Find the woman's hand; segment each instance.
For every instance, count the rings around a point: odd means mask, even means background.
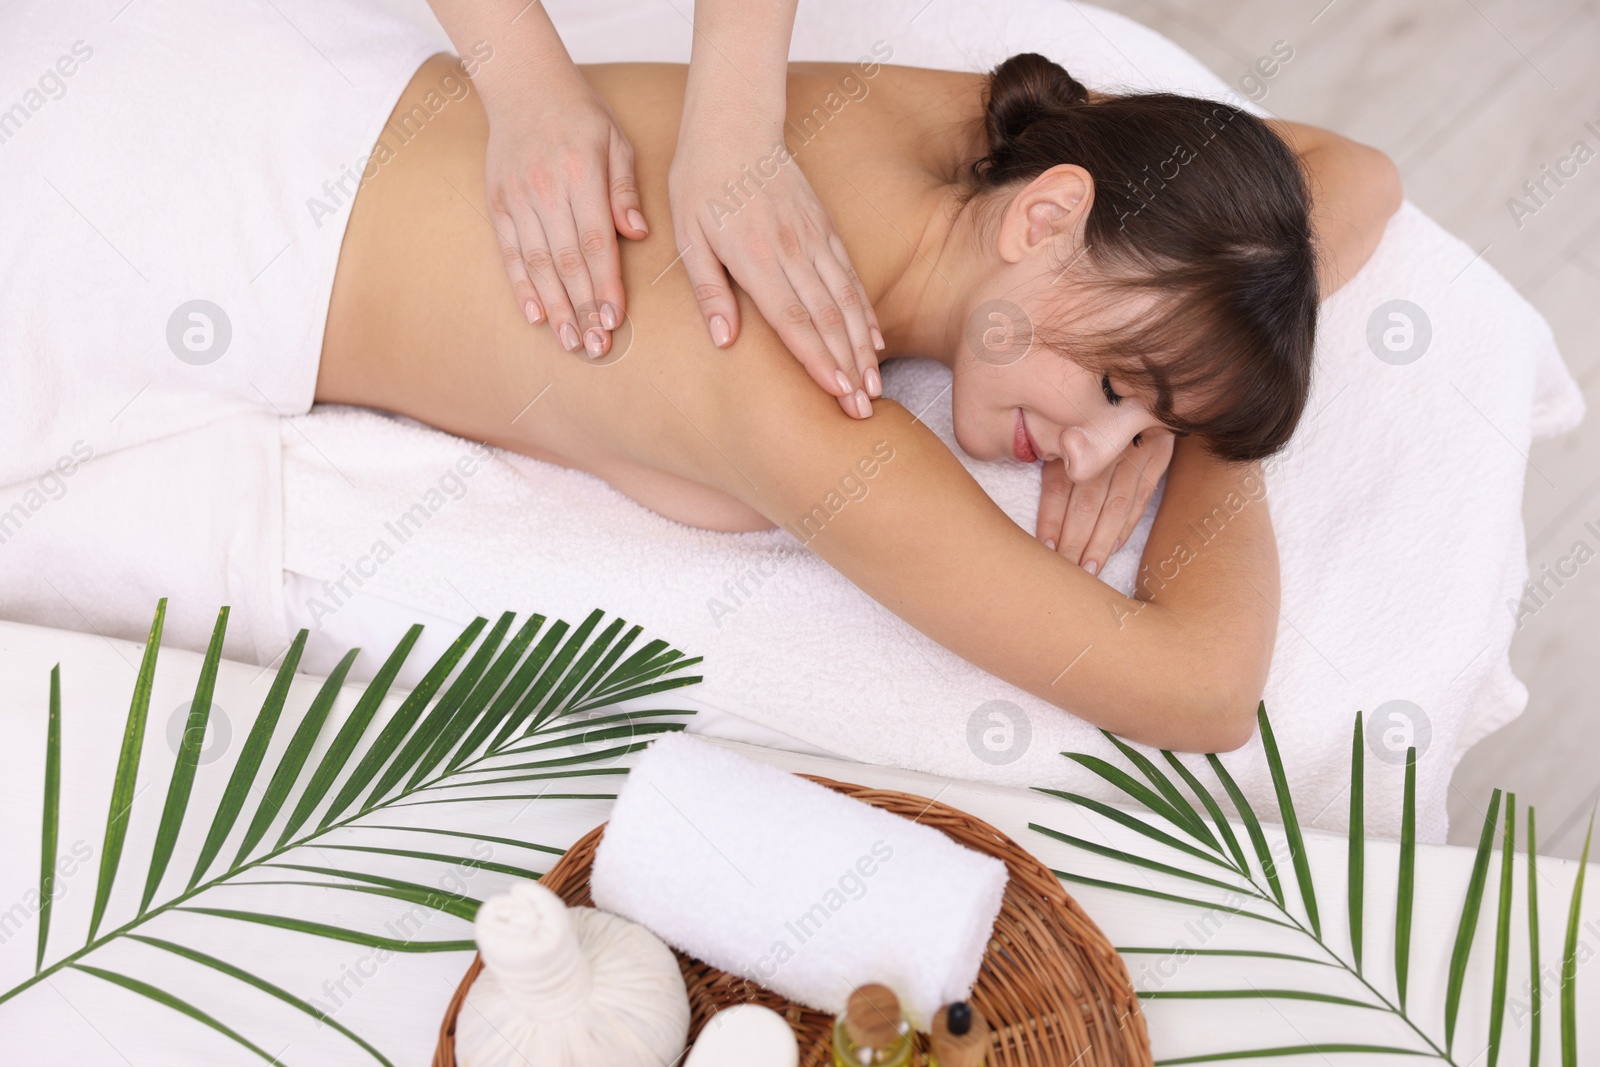
[[[683,261],[714,344],[724,348],[737,338],[740,327],[739,306],[729,282],[730,273],[819,386],[836,397],[847,415],[864,418],[871,414],[869,398],[882,395],[876,353],[884,347],[876,316],[829,215],[784,143],[782,113],[753,112],[747,102],[731,107],[688,106],[668,180],[674,226]]]
[[[488,207],[514,297],[530,324],[548,321],[564,348],[597,358],[609,351],[612,330],[619,326],[626,308],[616,233],[640,240],[648,234],[634,177],[632,148],[610,109],[569,61],[565,68],[545,71],[537,90],[499,99],[490,111],[486,174]]]
[[[1171,461],[1175,437],[1170,433],[1145,431],[1138,446],[1130,444],[1113,464],[1094,478],[1078,483],[1068,480],[1062,460],[1045,463],[1042,474],[1041,497],[1037,523],[1037,538],[1074,564],[1081,564],[1090,574],[1097,574],[1107,559],[1125,543],[1142,516],[1156,486]]]

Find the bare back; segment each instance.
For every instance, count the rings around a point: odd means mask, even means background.
[[[428,93],[455,70],[447,56],[435,56],[418,71],[383,134],[394,150],[358,194],[339,259],[320,367],[316,399],[385,408],[465,436],[596,474],[643,504],[681,522],[713,529],[746,530],[773,526],[735,485],[727,491],[730,463],[694,427],[729,405],[753,401],[723,370],[731,363],[765,357],[778,365],[765,397],[777,406],[825,400],[788,353],[755,343],[754,335],[775,336],[741,291],[745,334],[727,351],[711,345],[672,240],[665,178],[676,144],[686,67],[666,64],[614,64],[583,68],[632,141],[643,207],[656,226],[644,242],[620,241],[628,320],[615,334],[612,353],[596,365],[559,347],[547,325],[531,326],[516,312],[483,203],[487,123],[476,93],[428,112]],[[795,64],[789,78],[790,146],[798,163],[827,206],[873,300],[904,259],[915,254],[910,205],[941,185],[934,174],[963,120],[979,115],[977,75],[874,65],[869,78],[855,64]],[[732,211],[780,161],[756,159],[728,179],[733,188],[724,202]],[[851,422],[835,409],[832,422]]]

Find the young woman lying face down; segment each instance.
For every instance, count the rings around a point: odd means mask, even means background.
[[[1040,56],[1018,55],[987,75],[874,65],[792,64],[789,79],[791,165],[800,165],[833,217],[883,328],[885,356],[931,356],[951,366],[957,443],[980,460],[1062,460],[1067,479],[1092,479],[1139,439],[1179,434],[1134,598],[1124,596],[1016,526],[914,413],[883,399],[869,419],[851,419],[790,354],[741,292],[744,332],[728,350],[712,347],[678,259],[669,228],[620,244],[629,315],[600,359],[569,353],[517,311],[483,203],[486,120],[474,95],[437,112],[360,187],[339,255],[315,399],[389,409],[458,435],[594,474],[645,506],[684,523],[727,532],[783,526],[884,607],[975,665],[1097,725],[1140,742],[1191,752],[1235,749],[1251,736],[1278,625],[1276,549],[1258,461],[1284,446],[1301,416],[1309,386],[1317,303],[1365,261],[1400,199],[1397,174],[1383,155],[1318,129],[1262,121],[1221,104],[1165,94],[1098,97]],[[668,220],[667,186],[686,67],[619,63],[584,70],[631,139],[647,217]],[[451,57],[435,56],[420,69],[394,112],[398,120],[457,70]],[[850,76],[869,88],[836,111],[814,110]],[[729,182],[758,197],[757,180],[742,172]]]

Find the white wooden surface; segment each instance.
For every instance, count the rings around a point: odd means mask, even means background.
[[[49,669],[61,663],[64,745],[60,853],[92,857],[62,879],[47,963],[84,943],[110,787],[140,648],[94,636],[0,622],[0,938],[0,995],[32,974],[37,936],[26,894],[36,885]],[[371,949],[170,912],[152,921],[150,932],[219,955],[316,1002],[400,1063],[426,1062],[443,1009],[470,957],[462,953],[398,955],[381,962]],[[83,972],[65,970],[0,1006],[0,1044],[6,1062],[153,1065],[241,1064],[261,1061],[202,1026]],[[1115,945],[1175,950],[1127,956],[1131,978],[1141,991],[1293,987],[1371,1000],[1373,994],[1341,969],[1245,958],[1185,957],[1183,948],[1252,948],[1319,956],[1305,937],[1235,916],[1083,886],[1068,886]],[[1168,861],[1180,858],[1055,797],[723,742],[781,767],[928,796],[986,819],[1058,870],[1202,897],[1206,889],[1081,852],[1028,829],[1031,822]],[[1287,1000],[1146,1001],[1157,1059],[1308,1042],[1358,1042],[1423,1047],[1418,1036],[1387,1013]],[[143,945],[128,942],[101,949],[90,962],[160,984],[245,1033],[285,1064],[371,1063],[349,1041],[271,998]],[[201,657],[168,649],[161,654],[127,850],[103,930],[125,923],[135,913],[171,764],[168,723],[192,694]],[[1427,1035],[1441,1042],[1445,970],[1472,855],[1458,847],[1420,848],[1409,1002]],[[416,929],[404,927],[405,905],[333,890],[223,887],[210,891],[202,904],[278,911],[428,940],[469,937],[469,924],[436,912]],[[190,821],[156,900],[172,896],[185,883],[213,809],[272,676],[253,666],[223,662],[214,698],[232,732],[197,777]],[[484,802],[409,809],[381,820],[427,823],[564,847],[604,819],[609,802],[545,800],[531,804]],[[1395,845],[1372,840],[1367,851],[1365,970],[1376,991],[1391,998]],[[1481,943],[1471,960],[1452,1058],[1462,1065],[1484,1062],[1497,858],[1492,870]],[[312,848],[304,860],[423,880],[481,898],[506,885],[507,875]],[[1346,958],[1344,840],[1314,834],[1307,843],[1327,942]],[[1543,961],[1555,973],[1576,864],[1552,859],[1538,864]],[[1600,978],[1590,960],[1600,937],[1594,877],[1580,942],[1579,1009],[1586,1040],[1600,1043]],[[1511,961],[1512,1005],[1501,1063],[1527,1062],[1526,953],[1520,946]],[[493,861],[545,871],[552,859],[537,851],[495,846]],[[1558,1062],[1554,980],[1545,993],[1544,1063]],[[302,675],[294,684],[287,715],[293,722],[321,681]],[[1527,870],[1518,860],[1514,927],[1524,945]],[[348,687],[323,732],[324,745],[359,693]],[[1384,1062],[1388,1057],[1308,1057],[1279,1062]],[[351,830],[329,841],[375,841],[387,832]],[[428,846],[466,856],[467,844],[439,836]],[[282,727],[265,765],[273,767],[290,731]],[[392,834],[383,843],[418,847],[415,835]],[[1268,827],[1276,852],[1287,857],[1274,827]],[[399,701],[391,694],[379,720]]]

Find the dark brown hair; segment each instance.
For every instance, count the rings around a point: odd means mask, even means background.
[[[1085,229],[1086,252],[1063,272],[1061,282],[1115,295],[1155,294],[1152,312],[1115,330],[1085,337],[1034,327],[1035,339],[1089,369],[1153,392],[1152,413],[1172,429],[1202,437],[1213,454],[1230,462],[1261,459],[1283,448],[1302,415],[1310,387],[1318,297],[1308,184],[1294,151],[1259,118],[1220,102],[1167,93],[1116,94],[1089,103],[1087,89],[1060,66],[1037,53],[1016,54],[993,70],[986,92],[987,155],[970,164],[971,197],[1010,189],[1063,162],[1081,165],[1094,180],[1094,198]],[[1185,418],[1173,409],[1179,392],[1197,399]]]

